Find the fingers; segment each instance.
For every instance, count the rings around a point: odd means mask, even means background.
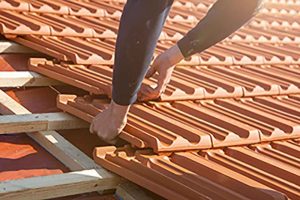
[[[138,96],[138,100],[141,101],[146,101],[149,97],[150,92],[149,91],[149,87],[151,86],[145,86],[143,87],[142,87]]]
[[[154,75],[157,70],[160,63],[159,64],[160,60],[159,62],[161,56],[157,56],[152,65],[149,69],[146,75],[146,78],[149,78]]]
[[[140,92],[138,96],[138,99],[141,101],[146,101],[151,100],[158,99],[160,95],[164,92],[170,80],[172,72],[172,69],[166,72],[162,71],[163,72],[159,72],[157,79],[157,86],[154,88],[148,85],[143,85],[140,90]]]
[[[94,132],[94,124],[93,121],[90,125],[89,130],[89,132],[93,134]]]
[[[97,119],[101,116],[99,115],[98,115],[94,117],[91,123],[89,128],[89,132],[92,134],[96,134],[95,129],[96,127],[95,126]]]
[[[166,85],[167,80],[166,79],[166,74],[159,74],[157,82],[157,87],[154,89],[160,92],[162,92],[162,91]]]
[[[173,69],[175,68],[173,67],[170,68],[166,70],[168,71],[163,71],[163,72],[159,74],[158,79],[158,84],[156,88],[156,89],[159,93],[160,94],[164,92],[167,86],[170,81]]]
[[[155,66],[151,66],[153,67],[150,67],[146,74],[146,78],[151,78],[149,77],[153,76],[153,73],[154,75],[157,70]]]
[[[152,77],[156,72],[158,73],[157,80],[157,85],[154,89],[149,86],[147,87],[142,87],[140,91],[140,95],[138,95],[138,99],[141,101],[153,100],[159,98],[159,97],[165,90],[171,78],[172,70],[173,72],[174,66],[168,61],[170,61],[168,57],[167,53],[162,53],[164,54],[159,55],[154,61],[152,66],[149,69],[146,75],[146,79]]]
[[[158,98],[160,94],[158,90],[156,88],[154,89],[149,86],[145,86],[140,92],[139,99],[139,101],[146,101],[153,100]]]

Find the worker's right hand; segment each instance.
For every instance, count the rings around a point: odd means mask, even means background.
[[[158,73],[157,82],[157,86],[154,88],[148,85],[143,85],[140,90],[138,96],[138,100],[142,101],[146,101],[156,99],[163,93],[166,88],[167,85],[170,81],[172,73],[176,64],[178,63],[184,58],[180,50],[177,45],[175,45],[158,56],[157,56],[152,65],[148,71],[145,78],[149,78],[153,76],[156,72]]]
[[[129,111],[130,107],[130,105],[125,106],[121,105],[119,105],[112,100],[108,107],[96,116],[93,120],[90,127],[90,132],[98,135],[99,138],[108,143],[113,144],[116,142],[116,138],[121,132],[125,126],[127,121],[127,115]]]

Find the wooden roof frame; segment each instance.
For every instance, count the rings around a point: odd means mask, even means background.
[[[118,191],[122,190],[122,193],[117,193],[118,196],[125,200],[144,199],[152,199],[138,186],[130,182],[126,181],[118,175],[109,172],[105,169],[98,165],[90,158],[80,150],[68,141],[55,130],[61,130],[75,128],[82,128],[87,127],[87,124],[81,120],[66,113],[57,113],[33,114],[23,106],[17,102],[4,92],[1,87],[45,86],[49,86],[60,83],[54,80],[32,72],[0,72],[0,75],[7,75],[5,80],[1,79],[0,84],[0,114],[3,114],[0,117],[0,134],[7,133],[5,134],[28,131],[26,134],[34,140],[67,167],[72,172],[61,174],[34,177],[0,182],[0,199],[32,199],[34,194],[34,199],[47,199],[72,195],[92,192],[96,191],[101,194],[106,190],[116,189]],[[20,78],[16,78],[12,83],[13,76],[18,74]],[[126,183],[126,190],[123,188]],[[35,81],[37,77],[40,81]]]

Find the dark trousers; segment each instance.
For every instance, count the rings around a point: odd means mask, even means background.
[[[155,49],[157,41],[159,37],[166,18],[173,2],[173,0],[128,0],[124,8],[120,24],[116,47],[114,68],[113,75],[113,100],[120,105],[129,105],[136,101],[138,91],[146,73],[149,65],[152,59],[153,53]]]

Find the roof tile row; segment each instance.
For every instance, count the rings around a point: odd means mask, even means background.
[[[127,124],[120,137],[138,148],[152,148],[155,152],[166,151],[175,151],[197,149],[206,149],[214,147],[218,147],[257,143],[265,141],[270,141],[284,139],[296,138],[300,136],[300,114],[299,110],[300,98],[298,94],[293,96],[266,97],[244,98],[235,100],[231,99],[219,99],[212,101],[187,102],[157,103],[151,103],[136,104],[132,106],[129,114]],[[60,95],[57,103],[59,108],[89,122],[109,104],[106,101],[91,97],[78,97],[71,95]]]
[[[300,4],[298,0],[264,0],[265,7],[270,9],[287,10],[300,10]],[[217,0],[177,0],[177,3],[179,7],[181,7],[185,6],[188,8],[203,7],[203,5],[207,7],[208,7]],[[121,3],[121,0],[120,1]]]
[[[56,58],[59,60],[81,64],[100,64],[111,65],[113,62],[113,55],[115,43],[116,34],[118,27],[118,17],[114,17],[107,15],[100,15],[105,18],[96,17],[91,14],[85,14],[86,12],[95,13],[101,13],[96,10],[91,8],[97,7],[110,13],[121,12],[124,1],[108,2],[92,0],[90,1],[68,1],[56,0],[51,3],[43,2],[35,2],[12,0],[2,1],[3,6],[13,5],[17,7],[27,3],[30,12],[25,12],[19,13],[15,11],[7,10],[1,11],[0,20],[1,24],[0,31],[11,37],[15,35],[25,34],[26,36],[18,37],[13,40]],[[263,20],[269,21],[268,15],[263,13],[261,19],[257,18],[253,25],[246,26],[229,39],[222,43],[210,48],[201,54],[193,56],[190,60],[186,60],[181,63],[183,65],[219,65],[272,64],[297,64],[300,62],[298,41],[299,29],[291,24],[284,24],[287,30],[279,29],[273,22],[266,25]],[[192,28],[193,24],[185,22],[179,22],[183,19],[191,20],[189,13],[188,16],[186,10],[191,4],[186,1],[180,1],[187,5],[182,8],[177,3],[171,13],[172,18],[166,23],[165,30],[161,36],[162,41],[158,45],[156,53],[161,52],[173,45],[175,41],[182,37],[188,29]],[[196,8],[202,10],[193,14],[197,17],[203,17],[208,8],[214,1],[205,1],[202,7]],[[59,11],[68,11],[62,15],[53,14],[50,8]],[[44,11],[41,13],[35,13],[36,9]],[[163,42],[163,40],[172,40],[169,42]],[[198,1],[194,1],[193,3],[198,5]],[[81,16],[76,16],[79,12]]]
[[[42,35],[47,36],[51,35],[56,36],[61,36],[68,37],[66,36],[83,37],[95,37],[99,38],[108,37],[116,37],[116,33],[111,31],[110,29],[116,31],[118,26],[119,22],[113,19],[107,19],[103,20],[88,16],[84,17],[79,17],[67,15],[58,15],[49,13],[45,13],[39,14],[31,12],[23,12],[21,13],[13,11],[5,10],[0,10],[0,31],[2,34],[17,35]]]
[[[281,65],[265,66],[255,65],[246,65],[244,66],[216,66],[176,67],[170,82],[165,91],[160,97],[160,101],[183,100],[220,98],[257,96],[264,95],[278,95],[300,93],[300,80],[299,82],[300,68],[298,65],[283,66]],[[55,79],[59,80],[63,82],[83,89],[93,94],[105,94],[111,97],[111,92],[112,74],[113,70],[110,66],[95,65],[87,66],[81,65],[59,64],[43,59],[32,58],[29,63],[29,69]],[[156,87],[157,77],[155,74],[151,79],[145,79],[142,87],[147,86]]]
[[[243,42],[252,42],[247,39],[250,38],[255,38],[257,43],[267,43],[267,42],[271,43],[280,42],[291,43],[294,41],[299,40],[299,32],[300,26],[297,22],[293,23],[286,23],[284,22],[280,23],[272,21],[273,22],[267,22],[263,20],[258,21],[253,19],[248,26],[245,26],[233,34],[227,39],[224,41],[233,41],[232,38],[237,37],[241,37]],[[191,29],[194,25],[189,23],[172,21],[174,22],[166,22],[165,25],[164,31],[161,36],[160,40],[177,40],[183,37],[187,30]],[[264,40],[257,40],[263,36]]]
[[[206,50],[200,54],[193,55],[191,59],[182,61],[180,65],[234,65],[257,64],[300,64],[300,47],[296,44],[284,44],[279,45],[259,43],[257,44],[250,43],[224,42],[216,45]],[[23,37],[18,37],[12,40],[54,57],[59,60],[71,62],[78,64],[97,64],[112,65],[115,43],[115,39],[84,38],[72,37],[37,36],[32,36],[28,35]],[[168,42],[161,42],[157,44],[156,54],[164,51],[174,45],[174,42],[170,41]]]
[[[120,137],[126,140],[133,146],[140,148],[151,148],[154,150],[136,150],[126,147],[121,149],[109,148],[96,148],[94,156],[97,163],[169,199],[286,199],[284,193],[291,199],[300,199],[299,176],[300,127],[299,64],[300,60],[299,33],[299,1],[294,0],[266,1],[266,8],[251,22],[223,42],[181,63],[190,67],[177,67],[169,85],[160,100],[173,102],[159,102],[137,103],[132,106],[128,118],[128,122]],[[56,58],[56,62],[43,59],[31,59],[30,69],[88,91],[93,94],[111,94],[111,84],[114,47],[120,16],[125,0],[55,0],[51,1],[7,0],[0,2],[0,32],[20,43]],[[175,2],[156,49],[157,54],[169,48],[201,19],[215,0],[180,0]],[[57,102],[58,107],[89,122],[108,105],[109,100],[93,96],[78,97],[71,95],[60,95]],[[153,85],[157,82],[155,77],[143,83],[147,85]],[[253,145],[246,147],[231,147],[238,145]],[[192,99],[197,101],[175,101]],[[270,144],[252,144],[271,142]],[[73,65],[69,62],[78,63]]]
[[[206,152],[182,152],[163,155],[154,155],[150,150],[134,150],[129,148],[101,147],[95,149],[94,154],[94,158],[96,162],[122,176],[143,186],[152,191],[169,199],[276,199],[288,199],[283,193],[292,199],[300,199],[299,177],[300,169],[299,155],[300,149],[299,142],[290,140],[285,142],[274,142],[267,144],[248,147],[232,147],[222,150],[210,150]]]
[[[120,16],[122,12],[115,12],[120,8],[115,6],[120,3],[117,1],[108,1],[90,0],[86,1],[78,0],[70,0],[66,1],[62,0],[54,0],[50,1],[44,0],[35,1],[27,0],[2,0],[0,3],[0,9],[11,10],[15,11],[43,13],[50,13],[64,15],[87,16],[92,16],[103,17],[105,16],[114,17],[114,15]]]
[[[116,33],[118,28],[118,20],[120,17],[123,6],[123,4],[110,2],[111,3],[97,1],[95,6],[94,2],[73,1],[68,1],[68,3],[59,0],[52,2],[57,11],[62,10],[75,10],[81,14],[79,15],[73,15],[72,12],[65,12],[54,14],[46,2],[39,2],[35,7],[43,8],[43,12],[37,13],[36,14],[35,9],[31,9],[26,12],[18,13],[8,9],[2,11],[2,27],[1,32],[5,34],[14,34],[18,35],[27,34],[63,36],[92,37],[116,37]],[[255,38],[260,34],[271,36],[275,34],[278,38],[290,38],[293,40],[299,36],[299,24],[297,24],[295,19],[290,20],[290,16],[276,21],[277,18],[274,18],[274,12],[269,13],[271,16],[266,12],[253,19],[249,26],[245,26],[246,29],[252,28],[259,29],[258,34],[252,31],[249,35]],[[165,27],[165,32],[161,35],[161,39],[168,39],[177,40],[183,36],[187,30],[191,29],[199,20],[194,16],[195,14],[199,18],[203,17],[207,11],[207,8],[201,11],[192,12],[194,15],[190,15],[191,12],[186,13],[186,7],[174,6]],[[280,34],[281,28],[279,31],[269,30],[269,25],[270,27],[281,25],[288,29],[294,28],[293,33],[284,33]],[[78,11],[85,8],[76,4],[83,4],[94,7],[93,8],[90,15],[85,15],[86,11]],[[105,14],[97,16],[92,13],[104,13],[102,12],[96,12],[95,8],[101,8],[102,11],[106,11],[112,13],[117,13],[119,14],[107,15]],[[64,3],[67,4],[76,5],[76,8],[70,8],[65,5],[66,9],[59,9],[55,7]],[[7,2],[2,0],[2,5],[20,5],[17,3],[11,3],[15,0],[11,0]],[[181,12],[176,12],[179,8]],[[105,32],[109,32],[109,34],[104,34]],[[71,13],[71,17],[67,15]]]

